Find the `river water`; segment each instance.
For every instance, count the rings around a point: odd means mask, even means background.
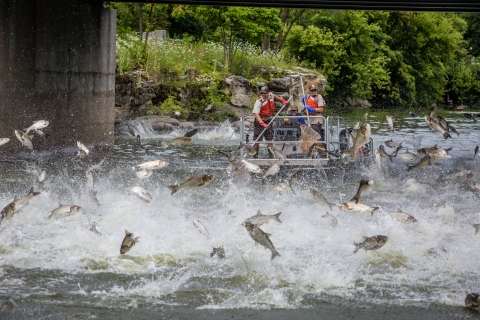
[[[135,130],[142,135],[142,143],[149,146],[151,153],[134,148],[135,137],[118,136],[112,151],[93,150],[91,155],[83,159],[75,158],[76,148],[13,156],[0,153],[0,204],[3,208],[16,196],[24,197],[34,183],[41,194],[33,198],[22,211],[0,224],[0,295],[11,296],[16,308],[0,314],[13,319],[47,319],[98,318],[132,319],[171,318],[241,319],[248,318],[281,319],[308,318],[341,319],[432,319],[477,318],[479,313],[464,308],[465,292],[480,292],[480,274],[478,270],[480,242],[472,224],[480,223],[478,193],[468,185],[470,181],[480,182],[479,163],[474,161],[474,150],[480,135],[480,125],[466,119],[461,112],[439,110],[438,114],[450,121],[460,134],[445,141],[440,134],[429,130],[423,118],[427,110],[417,111],[421,117],[411,119],[405,110],[389,110],[395,117],[395,132],[391,133],[385,120],[386,110],[368,110],[375,148],[390,138],[412,151],[437,144],[445,148],[453,147],[450,159],[440,159],[432,166],[408,172],[405,163],[399,158],[384,163],[385,169],[380,171],[375,164],[350,166],[346,171],[315,168],[303,172],[293,186],[295,193],[280,194],[272,188],[290,173],[286,168],[263,183],[255,174],[247,181],[236,181],[226,171],[225,157],[208,149],[211,144],[226,152],[237,146],[238,135],[229,124],[199,131],[190,145],[162,148],[161,142],[183,135],[185,130],[159,134],[135,122]],[[375,184],[362,195],[362,203],[382,208],[371,216],[367,213],[356,215],[334,208],[330,213],[338,218],[338,226],[332,226],[329,219],[321,218],[329,208],[312,200],[306,189],[315,187],[332,203],[340,204],[351,199],[357,190],[359,179],[372,178]],[[281,256],[271,261],[269,251],[254,243],[240,223],[260,210],[265,214],[281,213],[282,224],[272,220],[260,228],[267,232]],[[182,183],[191,175],[212,174],[216,177],[208,186],[195,190],[181,190],[172,196],[167,186]],[[171,163],[168,167],[157,170],[142,183],[129,168],[136,164],[160,158]],[[380,250],[354,253],[354,243],[372,235],[386,235],[390,239]],[[62,219],[48,219],[49,214],[61,204],[81,206],[83,211]],[[85,171],[104,160],[101,168],[93,168],[99,206],[90,200]],[[126,230],[140,237],[140,242],[124,255],[118,253]],[[128,192],[130,188],[141,183],[154,198],[148,204]],[[387,214],[398,209],[413,215],[419,222],[404,225]],[[350,125],[363,120],[364,110],[340,112]],[[463,169],[472,169],[473,177],[468,180],[449,180],[449,175]],[[38,185],[37,178],[43,169],[51,175],[50,186]],[[209,257],[212,248],[224,246],[226,258]],[[208,237],[198,231],[192,222],[198,219],[208,231]],[[100,236],[89,230],[95,221]]]

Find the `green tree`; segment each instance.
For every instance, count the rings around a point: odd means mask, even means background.
[[[327,90],[329,94],[329,100],[343,100],[348,97],[357,98],[372,98],[374,88],[385,88],[389,83],[389,76],[388,71],[385,67],[389,60],[387,55],[386,38],[383,34],[380,26],[376,23],[369,23],[370,16],[368,12],[358,11],[327,11],[317,10],[303,24],[311,24],[306,27],[300,26],[293,26],[287,41],[287,52],[301,60],[305,59],[315,63],[316,67],[321,69],[329,83]]]
[[[437,13],[425,12],[421,13],[407,12],[392,12],[389,16],[388,22],[384,30],[389,37],[388,45],[391,51],[390,60],[388,66],[391,76],[391,86],[385,90],[379,90],[376,97],[393,103],[426,106],[442,100],[448,80],[447,75],[447,66],[453,62],[463,49],[463,34],[466,29],[466,22],[453,13]]]
[[[167,29],[170,24],[169,17],[168,6],[158,4],[128,3],[110,2],[106,5],[110,8],[117,10],[117,34],[121,37],[125,37],[126,34],[138,34],[140,40],[143,40],[143,32],[148,32],[159,29]]]
[[[460,16],[466,20],[467,24],[467,31],[464,36],[464,38],[468,43],[469,53],[476,57],[480,55],[480,14],[476,13],[462,13]]]
[[[227,65],[227,69],[231,68],[236,53],[242,41],[247,41],[254,44],[258,44],[262,43],[263,37],[277,34],[282,29],[282,25],[279,15],[279,9],[239,7],[213,6],[177,6],[176,10],[172,13],[175,17],[179,17],[184,14],[189,13],[193,13],[207,24],[213,32],[213,38],[220,41],[223,45],[224,51],[224,59],[223,63]]]

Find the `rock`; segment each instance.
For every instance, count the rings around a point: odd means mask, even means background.
[[[180,121],[176,119],[169,116],[142,116],[135,119],[143,121],[146,123],[151,123],[162,122],[170,124],[174,126],[178,126],[180,122]]]
[[[251,106],[254,98],[257,94],[256,92],[256,88],[252,87],[247,79],[239,76],[231,76],[226,79],[225,82],[228,86],[227,89],[231,95],[230,103],[234,106],[238,107],[242,107]]]
[[[287,92],[287,96],[290,89],[292,82],[290,77],[285,77],[283,78],[272,78],[269,84],[269,87],[271,91],[278,92]]]
[[[180,128],[193,128],[195,127],[194,123],[186,121],[182,121],[184,122],[180,122],[178,126]]]

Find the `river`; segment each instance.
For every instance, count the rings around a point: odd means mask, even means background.
[[[291,319],[311,318],[334,319],[445,319],[478,317],[480,313],[464,308],[465,292],[480,292],[480,275],[478,268],[480,241],[472,224],[480,223],[478,193],[468,185],[470,181],[480,182],[479,170],[480,156],[474,162],[474,151],[480,137],[479,124],[465,118],[461,112],[438,110],[460,133],[445,141],[438,132],[429,131],[423,117],[429,110],[418,110],[419,118],[408,117],[407,110],[388,110],[395,118],[395,133],[390,131],[385,119],[386,110],[368,110],[375,149],[386,140],[401,142],[410,151],[437,144],[445,148],[453,147],[450,158],[438,160],[433,166],[407,172],[406,164],[398,156],[381,171],[375,164],[351,166],[348,170],[329,170],[325,175],[320,168],[304,171],[293,187],[295,193],[280,194],[272,188],[290,173],[286,168],[263,182],[258,176],[252,175],[250,181],[237,182],[227,173],[225,157],[209,149],[211,144],[226,152],[237,146],[238,133],[228,124],[200,131],[189,145],[163,148],[161,142],[182,135],[185,131],[157,133],[137,123],[135,128],[150,149],[150,153],[134,148],[135,137],[118,136],[112,151],[96,151],[84,159],[75,158],[76,148],[36,153],[24,152],[15,156],[0,153],[0,207],[5,207],[15,196],[24,197],[34,183],[41,194],[31,199],[25,209],[0,224],[0,295],[11,297],[16,307],[0,314],[11,319],[65,319],[90,318],[141,319],[162,318],[195,319]],[[329,208],[313,200],[306,189],[315,187],[331,202],[338,204],[350,200],[357,190],[359,179],[370,178],[375,182],[362,196],[362,203],[382,208],[371,215],[346,213],[335,207],[331,212],[338,220],[338,226],[332,226],[329,219],[321,218]],[[256,214],[259,209],[269,215],[281,212],[281,222],[271,221],[261,226],[282,256],[270,261],[270,252],[253,241],[241,225],[245,219]],[[216,177],[208,186],[195,190],[181,190],[173,196],[167,186],[182,183],[189,175],[212,174]],[[130,170],[133,165],[156,159],[167,160],[171,165],[157,170],[142,183]],[[354,255],[354,243],[372,235],[385,235],[390,238],[383,247],[375,251],[360,251]],[[61,219],[48,219],[49,213],[60,205],[79,205],[83,211]],[[85,171],[103,160],[102,167],[93,169],[99,206],[90,200]],[[126,229],[141,241],[123,256],[119,252]],[[149,191],[153,199],[149,204],[129,193],[130,188],[140,183]],[[419,221],[405,225],[387,214],[398,209],[413,215]],[[363,120],[364,109],[339,112],[350,125]],[[472,169],[473,177],[460,181],[448,179],[448,175],[463,169]],[[209,257],[212,247],[224,246],[226,258]],[[50,185],[39,185],[37,179],[43,169],[51,176]],[[192,222],[198,219],[208,231],[208,237],[198,231]],[[100,236],[89,230],[95,221]]]

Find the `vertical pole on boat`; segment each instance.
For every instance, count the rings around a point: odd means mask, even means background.
[[[300,79],[302,86],[302,94],[303,92],[302,100],[304,108],[306,111],[307,117],[307,121],[308,127],[311,127],[309,116],[309,112],[307,108],[306,107],[306,103],[303,97],[306,97],[304,89],[304,85],[302,76],[300,74]]]

